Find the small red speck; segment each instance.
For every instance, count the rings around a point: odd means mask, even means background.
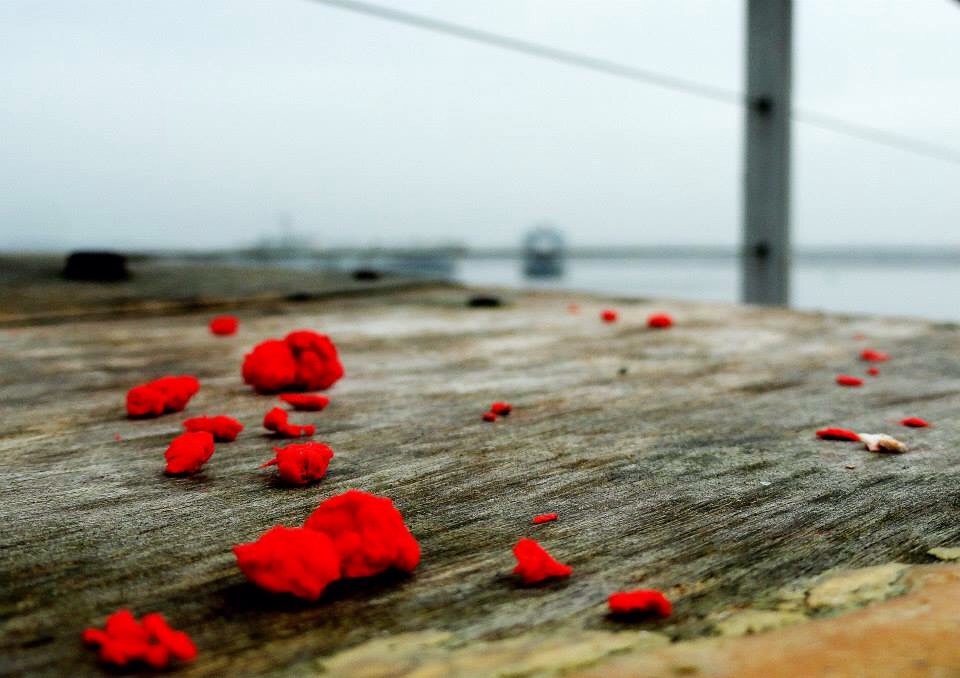
[[[879,373],[879,369],[875,366],[870,366],[866,371],[868,375],[873,376],[878,376],[880,372]]]
[[[281,400],[290,405],[296,410],[305,411],[321,411],[330,403],[330,399],[327,395],[319,394],[283,393],[278,396]]]
[[[930,426],[929,422],[921,418],[917,417],[907,417],[899,421],[899,423],[904,426],[916,428],[926,427]]]
[[[325,474],[333,453],[332,449],[324,443],[311,441],[291,444],[284,447],[274,448],[275,456],[271,459],[261,464],[260,468],[276,465],[278,474],[282,480],[290,484],[303,485],[322,478]]]
[[[192,661],[197,653],[195,645],[185,632],[171,628],[161,614],[155,612],[144,614],[139,622],[129,610],[121,608],[108,616],[103,628],[89,627],[82,630],[81,639],[85,644],[97,648],[100,661],[121,667],[141,661],[155,668],[164,668],[176,661]]]
[[[512,406],[509,402],[501,401],[494,401],[490,406],[489,410],[500,416],[508,416],[512,410]]]
[[[209,329],[212,334],[220,336],[226,336],[235,334],[238,328],[238,319],[232,315],[221,315],[213,317],[209,322]]]
[[[555,521],[558,519],[558,514],[555,512],[551,512],[549,513],[545,513],[534,515],[530,521],[534,524],[540,524],[548,522]]]
[[[486,422],[495,422],[497,419],[497,415],[495,412],[487,410],[489,411],[484,412],[482,416],[482,420]]]
[[[206,431],[193,431],[180,434],[173,439],[164,454],[166,461],[165,473],[175,475],[197,473],[212,455],[215,448],[213,435]]]
[[[618,311],[611,309],[605,309],[601,311],[600,316],[603,322],[608,323],[612,323],[618,320]]]
[[[524,584],[534,584],[548,579],[566,577],[572,573],[571,567],[554,559],[537,541],[526,537],[519,539],[513,548],[513,553],[517,561],[513,573],[519,575]]]
[[[836,376],[835,380],[838,385],[852,387],[859,387],[864,383],[862,378],[850,375],[841,374]]]
[[[860,359],[864,361],[873,362],[881,362],[889,360],[890,356],[886,352],[870,348],[864,348],[860,353]]]
[[[617,615],[634,615],[660,619],[668,617],[672,611],[672,606],[669,600],[659,591],[652,589],[639,589],[625,592],[614,592],[608,596],[608,606],[611,612]]]
[[[122,438],[120,434],[116,432],[113,435],[114,440],[117,442],[121,442],[122,440]]]
[[[861,332],[857,332],[853,334],[852,338],[857,341],[860,341],[866,339],[866,335]]]
[[[669,314],[661,312],[650,314],[647,318],[647,327],[662,329],[671,327],[673,323],[673,319]]]
[[[838,440],[845,441],[860,442],[860,438],[858,434],[852,430],[835,427],[827,427],[816,430],[816,437],[826,440]]]
[[[574,303],[570,303],[567,307],[568,312],[572,314],[576,314],[579,313],[580,308],[578,304]]]
[[[263,427],[274,432],[280,437],[287,438],[294,438],[304,436],[312,436],[315,432],[315,426],[312,424],[305,424],[301,425],[293,424],[288,421],[288,413],[284,410],[278,407],[274,407],[265,414],[263,421]]]

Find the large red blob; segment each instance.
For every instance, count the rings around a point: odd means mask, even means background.
[[[335,346],[328,336],[309,330],[297,330],[289,334],[283,339],[268,339],[258,344],[245,356],[242,366],[242,375],[245,382],[261,393],[275,393],[283,391],[306,391],[328,389],[343,376],[344,371]]]

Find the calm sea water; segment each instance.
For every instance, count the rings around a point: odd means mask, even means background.
[[[960,266],[941,263],[931,263],[897,266],[890,263],[859,261],[841,264],[836,262],[819,264],[801,261],[794,264],[792,284],[792,306],[803,309],[866,314],[913,316],[945,321],[960,321]],[[732,260],[696,259],[568,260],[565,276],[554,279],[528,279],[523,276],[519,261],[512,259],[469,259],[458,262],[457,279],[468,284],[579,290],[612,295],[730,301],[737,301],[739,293],[739,276],[736,262]]]

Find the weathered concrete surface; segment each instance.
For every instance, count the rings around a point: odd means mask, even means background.
[[[575,295],[522,293],[503,309],[467,309],[464,290],[440,288],[385,295],[243,308],[239,335],[217,339],[206,332],[206,313],[0,329],[0,405],[3,409],[0,505],[0,653],[5,674],[86,675],[98,673],[92,654],[80,646],[77,632],[123,604],[141,612],[157,608],[195,637],[202,655],[181,675],[300,674],[349,665],[350,652],[375,639],[440,637],[451,646],[484,648],[524,659],[525,648],[566,638],[594,662],[625,650],[634,656],[662,656],[649,643],[711,636],[737,610],[829,615],[802,606],[807,579],[833,568],[934,562],[927,549],[959,544],[960,334],[955,327],[906,320],[862,319],[710,304],[670,303],[678,325],[667,331],[647,331],[642,319],[663,304],[592,299]],[[251,539],[274,523],[299,524],[318,501],[350,486],[393,496],[423,548],[423,560],[415,575],[336,584],[315,605],[266,595],[243,581],[229,551],[230,544]],[[327,478],[309,489],[282,488],[256,465],[270,456],[270,443],[257,426],[273,399],[252,395],[239,381],[239,361],[251,343],[299,327],[328,331],[338,342],[347,370],[327,411],[295,420],[313,421],[336,452]],[[185,416],[202,413],[230,412],[249,426],[236,443],[220,445],[202,475],[175,480],[161,475],[163,449]],[[186,413],[149,421],[124,420],[121,401],[128,386],[163,373],[197,373],[203,386]],[[534,536],[575,569],[571,580],[527,590],[512,581],[510,546],[520,535]],[[609,591],[637,586],[663,588],[676,603],[671,620],[626,628],[604,616]],[[899,457],[870,454],[855,444],[817,441],[812,430],[826,424],[894,433],[912,449]],[[856,331],[895,356],[861,389],[839,388],[831,381],[838,371],[862,373]],[[515,414],[492,425],[480,422],[480,413],[493,398],[513,401]],[[909,414],[935,421],[932,429],[904,430],[892,422]],[[596,311],[611,303],[621,308],[621,323],[602,325]],[[560,521],[532,527],[531,514],[558,510]],[[858,654],[864,673],[887,664]],[[803,623],[768,633],[787,634],[815,625]],[[581,314],[565,311],[571,300],[580,303]]]

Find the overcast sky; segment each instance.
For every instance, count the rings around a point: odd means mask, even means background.
[[[320,244],[465,242],[474,245],[513,244],[530,224],[546,219],[560,225],[575,244],[733,244],[739,235],[741,112],[734,107],[526,57],[300,0],[1,0],[0,5],[0,247],[211,247],[245,244],[276,230],[284,214]],[[797,0],[794,105],[960,149],[960,4],[952,0]],[[743,0],[375,0],[388,5],[731,89],[742,90]],[[801,244],[960,244],[960,167],[797,125],[795,129],[793,225]]]

